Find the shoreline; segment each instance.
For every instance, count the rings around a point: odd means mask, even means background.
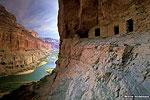
[[[36,81],[22,81],[18,82],[8,82],[6,83],[13,84],[25,84],[34,82],[38,82]]]
[[[39,66],[38,66],[34,69],[33,70],[29,70],[22,72],[20,72],[14,75],[24,75],[33,73],[36,69],[43,66],[47,64],[49,62],[44,61],[42,62],[41,62]]]
[[[36,67],[38,68],[42,66],[47,64],[49,62],[45,61],[43,61]]]
[[[24,75],[33,73],[35,70],[27,70],[29,71],[20,72],[14,75]]]
[[[7,95],[11,93],[10,91],[5,91],[7,92],[0,92],[0,98],[1,98],[5,95]]]
[[[47,64],[49,62],[44,61],[40,62],[40,63],[35,69],[29,70],[22,72],[20,72],[14,75],[24,75],[33,73],[36,69],[43,66]],[[48,58],[49,57],[45,58],[48,59]]]

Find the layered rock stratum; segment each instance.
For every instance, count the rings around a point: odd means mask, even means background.
[[[60,51],[56,69],[52,73],[52,74],[42,79],[38,82],[23,86],[8,95],[4,96],[1,100],[7,100],[11,99],[20,100],[133,100],[133,98],[125,98],[125,96],[149,96],[150,92],[150,51],[150,30],[149,32],[150,18],[149,14],[150,12],[150,0],[103,0],[99,1],[95,0],[59,0],[59,16],[58,18],[59,22],[58,24],[60,36]],[[107,34],[105,37],[94,38],[88,39],[88,34],[91,29],[98,26],[104,28]],[[124,29],[125,24],[128,19],[134,20],[134,28],[133,32],[129,32]],[[122,27],[120,31],[123,33],[112,37],[113,28],[116,24]],[[149,100],[149,98],[140,98],[136,98],[136,100]]]
[[[53,49],[58,51],[59,49],[59,40],[51,38],[44,38],[44,40],[47,40],[45,41],[51,45]]]
[[[51,51],[51,45],[46,42],[42,39],[37,36],[37,32],[30,30],[25,29],[23,26],[17,23],[16,18],[15,16],[7,11],[6,10],[1,4],[0,7],[0,76],[16,74],[19,72],[27,71],[28,70],[35,69],[39,59],[46,56],[50,55]]]

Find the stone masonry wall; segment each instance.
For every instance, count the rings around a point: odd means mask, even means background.
[[[116,10],[116,12],[114,11],[115,14],[111,14],[110,12],[110,14],[112,18],[108,18],[110,19],[106,21],[106,20],[103,21],[100,15],[99,18],[99,23],[96,27],[96,28],[100,28],[101,32],[101,36],[99,37],[104,37],[113,36],[114,34],[114,26],[118,25],[119,27],[119,34],[126,34],[127,32],[127,20],[131,19],[135,22],[133,22],[134,32],[141,32],[142,30],[147,31],[149,31],[149,20],[148,22],[149,18],[150,9],[149,5],[149,1],[144,2],[146,3],[140,4],[132,3],[129,5],[125,5],[129,7],[125,9],[125,10],[117,12]],[[95,27],[94,27],[90,30],[89,34],[89,38],[94,38],[95,36]],[[117,9],[120,10],[120,8]],[[119,15],[116,15],[117,14]],[[105,20],[105,17],[104,18]],[[112,19],[113,18],[115,19]],[[104,22],[105,21],[107,22]]]

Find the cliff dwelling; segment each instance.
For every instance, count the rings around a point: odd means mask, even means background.
[[[150,100],[150,0],[58,0],[59,5],[58,18],[58,28],[60,37],[59,54],[58,59],[56,62],[56,68],[49,74],[38,81],[35,81],[31,83],[24,85],[7,95],[3,96],[0,100],[12,100],[10,99],[19,100],[134,100]],[[41,40],[38,42],[33,39],[33,43],[30,42],[30,38],[26,36],[29,40],[28,41],[28,49],[30,46],[34,49],[43,48],[52,48],[42,44],[46,41]],[[26,64],[22,63],[22,65],[27,65],[35,61],[40,55],[47,54],[46,52],[38,52],[38,51],[33,54],[36,56],[31,56],[27,58]],[[25,49],[24,43],[20,44],[23,38],[19,38],[19,48],[24,47]],[[2,61],[1,64],[8,65],[10,63],[7,58],[4,64]],[[13,17],[9,17],[8,19],[14,20]],[[6,23],[6,27],[12,23]],[[33,44],[37,43],[39,47],[37,47]],[[4,33],[3,37],[7,37]],[[6,12],[3,7],[3,12]],[[15,60],[19,59],[16,56]],[[41,72],[37,73],[38,76]],[[22,59],[25,56],[21,56]],[[21,35],[19,33],[18,37]],[[7,57],[11,58],[10,56]]]
[[[95,31],[95,37],[100,36],[100,28],[96,28]]]
[[[102,25],[104,26],[96,25],[95,27],[91,28],[89,32],[88,31],[89,38],[94,38],[107,37],[114,36],[112,35],[125,34],[131,32],[135,31],[134,30],[134,20],[132,19],[127,19],[129,20],[117,21],[112,22],[108,25]],[[86,38],[88,38],[87,36]]]
[[[114,35],[118,35],[119,33],[119,25],[115,26],[114,27]]]
[[[86,32],[82,33],[78,33],[79,37],[82,38],[89,38],[89,35],[87,30]]]
[[[133,21],[134,20],[131,19],[127,20],[127,32],[133,32]]]

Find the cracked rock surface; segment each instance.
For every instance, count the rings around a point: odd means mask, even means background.
[[[29,84],[29,86],[23,87],[13,92],[9,96],[5,96],[0,100],[6,100],[15,96],[16,100],[132,100],[132,98],[122,98],[125,96],[130,96],[134,95],[138,96],[143,95],[149,95],[150,93],[150,52],[150,33],[149,32],[145,33],[133,33],[129,33],[125,35],[120,35],[114,36],[110,38],[104,39],[85,39],[73,40],[67,39],[62,42],[60,59],[57,62],[57,67],[50,76],[47,76],[37,83]],[[148,100],[148,98],[136,98],[136,100]],[[20,99],[20,96],[24,98]],[[142,37],[146,37],[142,39]]]

